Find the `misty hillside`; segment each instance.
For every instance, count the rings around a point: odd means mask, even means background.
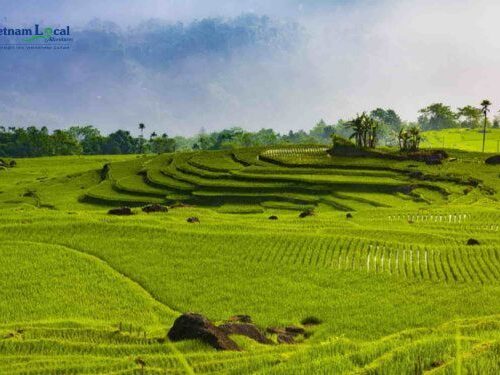
[[[249,75],[237,72],[242,67],[259,70],[258,65],[274,64],[281,54],[285,55],[294,49],[294,44],[301,36],[300,26],[291,22],[280,22],[267,17],[252,15],[243,15],[232,19],[208,18],[187,23],[169,23],[158,20],[150,20],[131,28],[122,28],[114,23],[97,20],[89,22],[86,27],[72,32],[73,42],[71,51],[22,51],[10,52],[5,62],[6,68],[0,71],[0,79],[2,84],[0,121],[18,125],[34,122],[41,125],[62,126],[72,122],[85,122],[97,118],[105,125],[118,126],[129,121],[134,128],[136,121],[159,122],[172,125],[187,113],[195,113],[208,123],[225,120],[205,118],[204,110],[220,101],[238,110],[237,98],[231,96],[235,85],[242,85],[237,91],[248,90]],[[27,59],[27,54],[31,54],[34,59]],[[204,126],[198,119],[198,126]],[[63,112],[58,116],[51,114]]]

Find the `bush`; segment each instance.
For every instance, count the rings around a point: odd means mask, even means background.
[[[368,152],[365,151],[356,147],[354,143],[347,139],[340,136],[334,134],[332,137],[332,148],[328,152],[331,154],[347,156],[359,156],[368,155]]]
[[[332,138],[332,142],[333,146],[332,147],[333,149],[337,147],[346,147],[355,148],[355,147],[354,143],[347,139],[341,136],[334,134],[333,134],[331,138]]]

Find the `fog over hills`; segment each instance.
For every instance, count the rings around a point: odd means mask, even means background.
[[[500,105],[498,66],[500,62],[500,51],[493,48],[500,27],[497,21],[500,5],[492,1],[445,0],[436,4],[429,1],[413,2],[324,1],[310,2],[283,0],[268,2],[255,0],[233,1],[148,1],[110,2],[49,0],[42,3],[28,0],[15,3],[0,0],[2,12],[0,24],[11,27],[39,23],[45,25],[71,25],[74,42],[70,51],[0,51],[0,83],[0,123],[5,126],[44,125],[53,128],[77,124],[92,124],[106,131],[122,128],[135,130],[138,122],[145,122],[150,131],[189,135],[202,129],[213,130],[231,126],[240,126],[250,129],[271,127],[279,131],[311,127],[321,118],[331,121],[380,106],[395,108],[406,119],[415,119],[419,108],[435,101],[443,101],[454,106],[476,103],[486,96]]]

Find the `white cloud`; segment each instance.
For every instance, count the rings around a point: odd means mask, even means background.
[[[229,17],[250,11],[285,19],[295,19],[303,25],[309,37],[297,42],[293,52],[270,51],[262,56],[262,50],[247,49],[224,64],[195,59],[176,69],[176,75],[167,69],[163,74],[153,73],[138,66],[132,83],[100,90],[98,84],[89,88],[92,99],[101,96],[95,108],[83,121],[113,128],[120,126],[134,129],[137,121],[152,122],[151,130],[185,134],[195,132],[201,127],[212,129],[241,125],[249,128],[272,127],[280,131],[310,127],[321,118],[331,121],[380,106],[393,108],[409,120],[416,119],[418,109],[438,100],[454,107],[478,103],[486,97],[500,108],[500,51],[498,47],[500,4],[497,0],[420,0],[331,2],[325,1],[310,2],[291,0],[264,1],[260,0],[229,1],[173,0],[128,1],[126,7],[119,1],[77,0],[73,1],[49,0],[41,3],[27,0],[7,5],[6,17],[28,19],[32,16],[65,19],[84,24],[95,15],[125,25],[156,17],[174,21],[220,15]],[[72,120],[79,120],[77,115],[85,112],[86,108],[75,108]],[[118,103],[111,99],[119,89],[123,92]],[[28,15],[22,3],[35,7]]]

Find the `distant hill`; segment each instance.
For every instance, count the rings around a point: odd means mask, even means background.
[[[422,147],[431,148],[447,148],[458,149],[466,151],[482,151],[482,143],[483,135],[480,129],[447,129],[445,130],[426,131],[422,133],[423,138]],[[486,136],[485,152],[500,152],[500,129],[488,129]]]

